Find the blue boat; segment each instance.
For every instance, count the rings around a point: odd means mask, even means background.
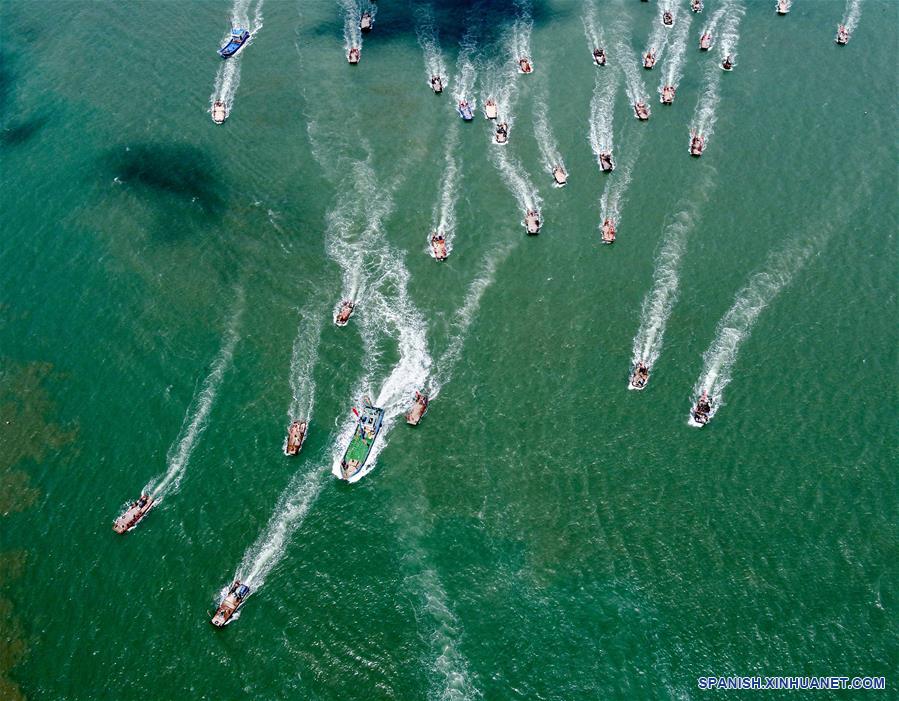
[[[226,59],[232,57],[241,50],[241,49],[249,40],[251,35],[248,30],[240,28],[232,28],[229,41],[225,46],[218,50],[220,56]]]
[[[458,107],[458,111],[461,117],[466,121],[470,121],[473,119],[473,115],[471,107],[467,101],[464,100],[459,103]]]
[[[369,398],[365,396],[362,414],[357,413],[358,419],[354,434],[342,458],[338,469],[334,470],[337,477],[351,483],[355,482],[365,476],[372,467],[366,463],[382,426],[384,412],[382,408],[373,406]]]

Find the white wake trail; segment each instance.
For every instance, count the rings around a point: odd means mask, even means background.
[[[515,65],[521,57],[528,57],[534,63],[531,53],[531,36],[533,28],[533,23],[530,0],[514,0],[516,11],[516,18],[512,25],[508,43],[508,50],[511,55],[512,61]]]
[[[231,16],[232,26],[246,28],[250,31],[251,37],[245,47],[235,57],[222,61],[214,81],[214,88],[209,100],[210,113],[215,102],[219,101],[225,104],[226,114],[230,116],[238,88],[240,84],[241,70],[241,62],[243,54],[255,40],[258,33],[262,28],[263,24],[262,8],[264,0],[258,0],[255,10],[253,22],[250,22],[248,13],[250,0],[237,0],[232,8]],[[230,27],[220,41],[221,46],[227,43],[230,36]]]
[[[847,0],[846,6],[842,23],[846,28],[851,35],[857,26],[860,19],[862,0]]]
[[[359,3],[355,0],[338,0],[344,11],[344,55],[348,54],[351,48],[362,48],[362,34],[359,24],[362,12]]]
[[[671,12],[675,19],[675,27],[678,23],[677,8],[671,3],[663,0],[659,2],[656,20],[653,23],[651,31],[646,43],[644,54],[652,50],[655,52],[657,62],[661,61],[666,49],[672,29],[663,25],[662,20],[664,12]]]
[[[719,57],[722,61],[725,57],[730,56],[732,61],[736,64],[737,55],[736,51],[740,36],[739,31],[739,26],[746,9],[741,3],[733,1],[727,4],[727,11],[721,28],[720,39],[718,43],[719,51]]]
[[[167,495],[177,489],[186,470],[193,450],[204,429],[225,373],[231,364],[234,349],[239,339],[239,330],[244,304],[243,290],[239,289],[234,311],[231,316],[223,345],[215,359],[199,393],[195,397],[187,412],[177,441],[171,446],[167,459],[168,466],[166,474],[158,482],[152,481],[145,487],[144,492],[150,494],[158,504]]]
[[[293,347],[289,377],[292,397],[288,412],[288,420],[311,420],[316,388],[313,374],[317,358],[318,347],[323,323],[321,314],[310,306],[301,312],[301,321]]]
[[[541,161],[545,170],[551,174],[556,166],[560,166],[567,171],[556,140],[552,132],[548,117],[549,109],[545,83],[541,83],[539,89],[535,91],[533,103],[534,107],[534,131],[541,156]]]
[[[660,94],[664,85],[669,85],[677,89],[683,74],[683,67],[686,49],[689,38],[689,30],[692,19],[692,13],[684,13],[676,25],[670,44],[670,49],[667,61],[663,68],[663,76],[659,86]]]
[[[584,0],[582,20],[590,54],[592,59],[592,53],[595,48],[602,48],[605,46],[603,38],[603,33],[597,17],[596,6],[593,0]]]
[[[590,144],[598,165],[600,165],[600,153],[604,152],[613,153],[613,126],[615,95],[618,83],[617,71],[604,71],[596,75],[590,112],[589,135]]]
[[[702,34],[709,34],[712,38],[713,42],[717,41],[716,33],[718,25],[728,10],[730,4],[729,0],[723,0],[722,2],[709,17],[708,20],[702,29]]]
[[[626,195],[644,138],[644,129],[639,129],[636,135],[629,142],[631,149],[620,168],[616,168],[615,177],[610,178],[602,194],[600,202],[600,230],[605,219],[611,219],[616,224],[616,228],[620,228],[621,212],[626,201]]]
[[[416,33],[418,42],[422,49],[427,83],[430,87],[431,76],[440,76],[445,89],[449,84],[449,75],[440,46],[438,32],[434,22],[433,9],[429,3],[416,9],[415,13],[416,23]]]
[[[453,95],[455,103],[465,100],[469,102],[473,111],[476,106],[473,92],[477,76],[477,70],[473,58],[477,48],[474,28],[469,28],[460,43],[460,50],[457,60],[457,80]]]
[[[516,199],[523,216],[529,210],[539,211],[542,204],[538,191],[519,162],[508,155],[506,149],[491,149],[491,157],[502,176],[507,187]]]
[[[642,60],[633,54],[630,48],[621,40],[619,35],[615,49],[619,64],[625,77],[626,89],[631,106],[640,101],[648,103],[648,93],[640,75],[642,68]]]
[[[432,232],[438,232],[444,235],[447,254],[451,253],[456,229],[456,220],[455,211],[461,179],[455,154],[458,145],[459,131],[458,121],[454,120],[449,125],[445,146],[445,164],[440,186],[440,192],[439,199],[435,204],[432,216],[432,224],[431,231],[427,232],[427,249],[433,257],[433,250],[430,244]]]
[[[711,63],[707,65],[703,89],[696,106],[691,124],[691,132],[703,136],[706,148],[713,134],[717,116],[718,105],[720,101],[720,84],[722,72],[719,63]],[[719,44],[719,52],[722,59],[729,53],[735,61],[736,44],[739,37],[738,29],[744,10],[743,6],[733,2],[727,2],[719,8],[719,12],[726,12],[723,22]]]

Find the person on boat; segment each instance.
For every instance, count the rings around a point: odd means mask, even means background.
[[[665,11],[662,20],[664,25],[669,27],[673,25],[674,21],[673,16],[671,12]]]
[[[722,68],[725,70],[731,70],[733,67],[733,63],[730,55],[727,55],[722,62]]]

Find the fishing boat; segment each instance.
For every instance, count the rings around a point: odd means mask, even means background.
[[[850,36],[848,29],[842,24],[838,26],[838,31],[835,40],[837,44],[841,45],[845,45],[848,43]]]
[[[639,101],[634,104],[635,115],[638,120],[645,121],[649,119],[650,115],[650,111],[648,106],[644,101]]]
[[[674,22],[674,18],[673,14],[669,11],[665,11],[662,16],[662,22],[663,26],[668,27],[673,26]]]
[[[560,187],[564,186],[567,182],[567,173],[562,165],[556,165],[553,169],[552,173],[555,183]]]
[[[776,6],[776,10],[777,14],[782,15],[787,14],[790,10],[790,0],[777,0]]]
[[[727,55],[722,61],[721,68],[726,71],[731,71],[734,66],[731,55]]]
[[[495,143],[499,145],[505,145],[508,141],[508,127],[507,123],[503,122],[498,124],[495,133]]]
[[[223,627],[229,622],[251,593],[250,587],[235,579],[223,600],[221,602],[211,620],[212,624],[217,627]]]
[[[653,68],[656,62],[656,54],[654,50],[650,49],[644,56],[643,61],[643,67],[648,70]]]
[[[226,44],[218,50],[218,54],[225,59],[231,58],[241,51],[248,42],[251,36],[248,30],[240,28],[232,28],[229,40]]]
[[[712,44],[712,35],[708,33],[703,33],[700,39],[699,45],[700,51],[708,51]]]
[[[615,168],[611,152],[604,151],[599,153],[599,164],[602,172],[612,172]]]
[[[472,110],[470,104],[465,100],[461,100],[458,105],[458,111],[460,115],[464,121],[470,121],[473,119],[473,115]]]
[[[703,4],[702,0],[691,0],[691,10],[695,13],[701,13],[703,9]]]
[[[113,528],[116,533],[123,534],[133,529],[146,515],[156,502],[150,495],[143,493],[138,500],[130,504],[126,510],[114,521]]]
[[[429,405],[429,400],[428,396],[416,391],[413,405],[408,411],[404,417],[408,425],[417,426],[426,413]]]
[[[492,98],[488,98],[485,103],[484,110],[485,118],[491,120],[497,118],[497,106],[495,102]]]
[[[689,151],[691,156],[700,157],[702,154],[704,146],[704,137],[694,133],[692,133]]]
[[[661,103],[667,105],[672,105],[675,95],[675,89],[672,85],[667,85],[662,88],[660,99]]]
[[[341,305],[335,317],[335,324],[341,327],[346,326],[354,311],[355,305],[355,301],[344,300]]]
[[[381,429],[384,413],[383,409],[372,405],[369,399],[365,397],[363,403],[363,408],[361,413],[353,409],[358,418],[357,424],[349,444],[340,462],[339,477],[347,482],[354,483],[363,477],[371,468],[365,469],[366,463],[376,439]]]
[[[692,409],[689,423],[692,426],[701,428],[708,423],[711,418],[712,408],[712,402],[708,395],[708,391],[704,390],[701,395],[696,404]]]
[[[601,241],[605,244],[611,244],[615,242],[616,236],[616,230],[614,221],[609,218],[604,220],[601,229]]]
[[[301,450],[307,434],[307,421],[294,420],[289,426],[284,451],[285,455],[290,456],[296,456]]]
[[[433,257],[438,261],[444,261],[448,255],[448,251],[444,235],[439,232],[433,232],[430,242]]]
[[[528,210],[526,214],[525,224],[528,235],[537,235],[539,232],[542,224],[539,218],[539,213],[535,210]]]
[[[352,47],[348,53],[347,59],[350,64],[355,65],[359,63],[361,56],[361,52],[360,48],[356,47]]]
[[[443,87],[442,79],[439,75],[431,76],[430,85],[435,94],[439,94],[442,93]]]
[[[212,120],[217,124],[222,124],[228,116],[225,104],[223,101],[216,100],[213,104],[212,111]]]
[[[362,32],[369,32],[372,30],[373,20],[374,22],[372,15],[368,12],[363,12],[360,19],[359,27]]]
[[[529,74],[533,72],[533,68],[528,58],[522,57],[518,60],[519,72],[525,74]]]
[[[634,367],[629,383],[628,389],[633,390],[643,390],[648,382],[649,376],[649,368],[640,360]]]
[[[603,48],[599,48],[595,48],[592,53],[594,63],[598,66],[606,66],[606,55]]]

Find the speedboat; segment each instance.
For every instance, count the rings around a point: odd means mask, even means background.
[[[644,56],[643,63],[643,67],[646,69],[652,69],[655,64],[656,60],[656,54],[654,50],[650,49]]]
[[[417,426],[427,411],[429,404],[429,397],[416,390],[414,402],[412,406],[405,415],[405,419],[408,425]]]
[[[528,58],[522,56],[518,61],[519,71],[525,74],[529,74],[533,72],[532,66]]]
[[[662,24],[667,27],[673,26],[674,22],[674,18],[673,14],[669,11],[664,11],[662,18]]]
[[[485,118],[490,119],[497,119],[497,106],[495,102],[492,98],[486,100],[484,108]]]
[[[727,55],[722,61],[721,68],[726,71],[731,71],[735,65],[732,60],[731,55]]]
[[[495,133],[495,143],[501,145],[505,145],[508,140],[508,127],[507,123],[503,122],[498,124]]]
[[[604,152],[599,153],[599,164],[602,172],[612,172],[615,166],[613,161],[611,152]]]
[[[564,186],[567,182],[567,174],[563,166],[561,164],[555,166],[552,172],[555,183],[559,186]]]
[[[353,47],[349,50],[347,59],[349,63],[354,65],[359,63],[361,56],[361,49],[357,47]]]
[[[227,44],[218,50],[218,54],[225,59],[235,56],[247,43],[251,36],[248,30],[240,28],[232,28],[230,37]]]
[[[458,111],[463,120],[467,121],[471,121],[473,118],[473,114],[471,108],[469,104],[466,100],[461,100],[458,105]]]
[[[443,261],[447,258],[448,254],[445,237],[442,233],[436,232],[432,234],[430,242],[432,252],[435,259],[439,261]]]
[[[229,622],[251,593],[250,587],[240,582],[239,580],[235,580],[229,589],[227,594],[218,607],[215,614],[211,620],[212,624],[217,627],[223,627]]]
[[[693,132],[691,139],[689,151],[691,156],[700,157],[702,154],[704,146],[704,137],[703,137]]]
[[[660,99],[662,104],[668,105],[672,105],[675,95],[675,88],[670,85],[665,85],[662,89]]]
[[[644,101],[639,101],[634,104],[635,115],[638,120],[645,121],[649,119],[650,115],[650,111],[648,106]]]
[[[214,102],[212,109],[212,120],[217,124],[221,124],[227,119],[227,110],[224,102],[218,100]]]
[[[439,75],[431,76],[430,83],[431,87],[433,91],[437,94],[442,93],[443,87],[442,80]]]
[[[372,15],[368,12],[364,12],[361,16],[359,24],[360,30],[363,32],[368,32],[372,30],[373,19]]]
[[[116,533],[123,534],[133,529],[146,515],[155,503],[154,499],[150,495],[143,493],[139,499],[131,504],[114,522],[113,528]]]
[[[306,437],[307,429],[307,421],[294,420],[290,425],[288,429],[286,442],[284,450],[285,455],[290,456],[296,456],[301,450]]]
[[[611,244],[615,242],[616,236],[616,230],[614,221],[609,218],[604,220],[601,229],[601,241],[605,244]]]
[[[539,232],[542,224],[539,218],[539,213],[535,210],[528,210],[526,214],[525,224],[528,235],[537,235]]]
[[[346,326],[354,311],[355,305],[355,301],[344,300],[335,318],[335,324],[341,327]]]
[[[341,460],[339,474],[340,478],[351,483],[360,480],[367,472],[364,468],[375,441],[381,429],[384,413],[383,409],[372,405],[368,397],[363,399],[363,408],[360,414],[354,407],[353,411],[358,418],[357,424],[349,444]]]
[[[838,26],[838,31],[835,40],[837,44],[841,45],[845,45],[848,43],[850,36],[848,29],[842,24]]]
[[[702,12],[703,8],[703,4],[702,0],[691,0],[691,9],[694,13],[698,13]]]
[[[701,395],[691,412],[691,425],[697,427],[701,427],[707,424],[711,418],[712,404],[711,400],[708,396],[708,392],[704,389]]]
[[[629,389],[638,390],[643,390],[648,382],[649,376],[649,368],[640,360],[635,366],[632,373],[629,384]]]
[[[776,7],[776,12],[780,15],[784,15],[788,13],[791,5],[790,0],[777,0]]]
[[[597,66],[606,66],[606,55],[603,48],[599,47],[594,49],[592,54],[594,62]]]
[[[708,51],[712,44],[712,35],[708,33],[703,33],[700,39],[699,47],[701,51]]]

